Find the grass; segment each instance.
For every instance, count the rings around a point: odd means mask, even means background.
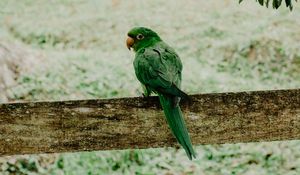
[[[141,95],[141,88],[134,74],[132,63],[134,55],[127,50],[125,43],[127,31],[134,26],[147,26],[157,31],[164,40],[176,49],[184,64],[182,89],[191,94],[198,93],[294,88],[300,88],[300,31],[299,10],[300,6],[296,4],[292,12],[283,7],[278,10],[266,9],[253,1],[240,3],[228,1],[200,2],[191,0],[185,1],[142,1],[136,0],[125,2],[119,0],[61,1],[5,0],[0,2],[0,17],[0,37],[10,42],[18,42],[24,46],[44,55],[46,59],[39,64],[32,67],[33,71],[22,74],[18,80],[18,85],[9,89],[10,100],[62,100],[92,98],[105,98]],[[172,148],[139,150],[106,151],[60,154],[49,156],[52,161],[43,164],[44,157],[38,155],[6,157],[0,163],[3,174],[15,173],[24,174],[205,174],[209,175],[220,174],[230,175],[239,174],[299,174],[300,141],[285,141],[283,142],[213,145],[200,145],[196,147],[198,159],[192,162],[188,161],[182,149],[177,150]]]

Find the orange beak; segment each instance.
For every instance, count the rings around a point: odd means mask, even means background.
[[[130,37],[128,37],[126,41],[126,42],[127,47],[130,51],[134,43],[134,39]]]

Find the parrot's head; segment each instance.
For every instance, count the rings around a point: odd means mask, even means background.
[[[128,37],[126,41],[127,47],[130,51],[131,47],[134,51],[137,51],[142,48],[144,48],[150,46],[155,43],[161,41],[161,40],[157,33],[152,30],[148,28],[142,27],[135,27],[128,32]]]

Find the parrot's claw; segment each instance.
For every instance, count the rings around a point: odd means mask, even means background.
[[[150,96],[144,93],[142,93],[142,97],[145,98],[149,97]]]

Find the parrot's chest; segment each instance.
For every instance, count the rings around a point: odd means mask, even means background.
[[[138,79],[142,84],[146,84],[147,80],[147,77],[145,75],[151,68],[151,67],[147,61],[147,60],[138,56],[137,55],[133,63],[135,71],[136,76]]]

